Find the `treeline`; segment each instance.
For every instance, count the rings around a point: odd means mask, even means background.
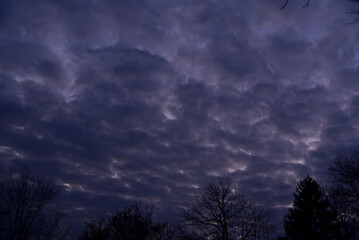
[[[182,209],[179,214],[179,220],[175,223],[155,218],[153,208],[136,203],[126,206],[112,213],[104,213],[96,219],[85,223],[82,232],[75,237],[71,237],[80,240],[201,240],[205,239],[222,240],[267,240],[272,239],[285,240],[346,240],[359,239],[358,229],[359,203],[359,154],[352,155],[337,155],[329,169],[331,179],[326,189],[322,188],[313,177],[309,176],[299,182],[294,193],[294,200],[292,206],[283,218],[284,236],[276,236],[276,230],[271,212],[263,207],[251,202],[247,196],[240,193],[230,178],[221,177],[213,178],[194,198],[190,206]],[[64,214],[60,211],[53,208],[52,201],[58,194],[59,188],[51,179],[43,178],[30,169],[26,167],[15,173],[10,172],[7,176],[0,178],[0,239],[9,240],[57,240],[70,238],[70,227],[64,220]]]

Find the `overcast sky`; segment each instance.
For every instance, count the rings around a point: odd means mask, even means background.
[[[280,10],[285,0],[183,0],[179,1],[161,0],[76,0],[47,1],[33,0],[13,0],[0,2],[0,151],[1,173],[26,164],[65,187],[61,197],[61,206],[81,225],[84,218],[96,217],[101,210],[114,210],[134,200],[156,205],[155,211],[168,218],[176,217],[179,207],[190,204],[190,200],[213,176],[230,176],[242,192],[250,196],[254,202],[284,212],[292,200],[292,193],[299,180],[310,174],[324,184],[328,179],[327,170],[335,154],[358,150],[359,140],[359,44],[359,25],[347,25],[355,16],[344,13],[357,5],[348,1],[326,0],[313,0],[310,8],[302,9],[305,0],[291,1],[284,10]]]

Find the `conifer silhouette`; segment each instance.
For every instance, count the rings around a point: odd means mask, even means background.
[[[297,185],[294,195],[294,200],[293,207],[289,209],[289,213],[284,217],[284,227],[286,235],[286,239],[291,240],[328,240],[337,239],[337,225],[336,218],[337,216],[335,212],[331,207],[326,195],[318,183],[309,175]]]

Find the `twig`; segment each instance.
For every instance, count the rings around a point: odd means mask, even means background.
[[[285,7],[289,1],[290,0],[286,0],[285,4],[282,6],[281,10],[285,8]]]

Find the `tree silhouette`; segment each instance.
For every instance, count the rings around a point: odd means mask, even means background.
[[[242,195],[237,192],[229,178],[214,178],[205,188],[203,193],[195,197],[191,208],[187,208],[182,211],[183,224],[181,232],[185,235],[190,232],[189,237],[186,236],[182,239],[216,239],[220,240],[239,239],[268,239],[273,232],[273,225],[270,224],[271,216],[268,211],[253,205],[246,196]]]
[[[359,228],[358,226],[359,206],[359,153],[355,153],[350,155],[338,154],[334,159],[333,163],[329,169],[332,179],[331,183],[330,196],[330,200],[337,210],[343,233],[345,234],[347,239],[355,237],[356,232]]]
[[[124,207],[113,214],[101,216],[99,219],[94,221],[85,223],[85,229],[79,237],[79,240],[156,240],[167,240],[174,239],[174,231],[166,221],[157,220],[156,222],[153,218],[153,212],[152,208],[144,210],[142,210],[140,204],[132,204],[134,205]]]
[[[39,240],[62,239],[69,233],[69,228],[61,223],[64,215],[60,212],[53,209],[50,202],[57,196],[59,189],[52,180],[41,177],[32,170],[26,167],[15,174],[11,171],[8,175],[0,179],[0,239],[9,240],[30,240],[34,239]]]
[[[309,175],[297,185],[294,195],[294,200],[293,207],[289,209],[289,213],[284,217],[284,227],[287,239],[292,240],[323,240],[336,239],[338,234],[337,215],[330,205],[327,197],[318,183]]]

